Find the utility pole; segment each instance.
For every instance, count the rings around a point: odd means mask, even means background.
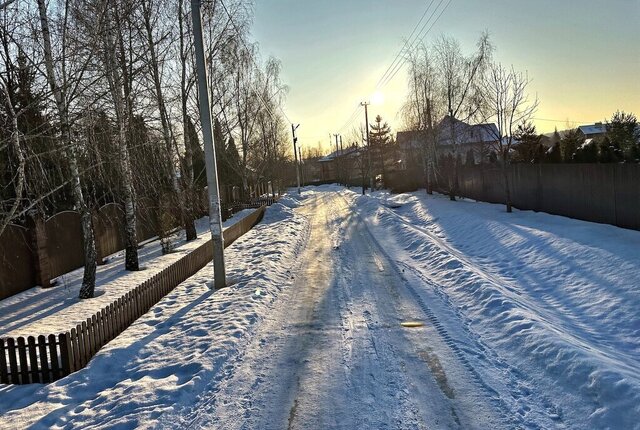
[[[341,166],[342,178],[345,186],[349,187],[347,182],[348,176],[345,167],[344,151],[342,141],[342,136],[340,134],[340,148],[341,158]]]
[[[338,165],[339,163],[339,154],[338,140],[339,134],[332,134],[335,138],[336,148],[335,167],[336,173],[336,178],[338,181],[339,184],[340,182],[340,170]]]
[[[371,160],[371,147],[369,133],[368,112],[368,108],[369,102],[361,102],[361,104],[365,109],[365,119],[366,135],[367,141],[368,163],[369,167],[368,170],[370,189],[371,193],[373,190],[372,163]]]
[[[304,180],[303,161],[301,151],[301,146],[298,146],[298,157],[299,161],[300,171],[301,183],[303,187],[304,185]]]
[[[211,117],[203,41],[201,14],[201,0],[191,0],[194,41],[198,84],[199,106],[204,145],[209,205],[209,224],[211,233],[213,250],[214,282],[215,289],[226,287],[226,280],[224,256],[224,240],[222,232],[222,225],[216,159]]]
[[[295,166],[297,182],[298,195],[300,195],[301,191],[300,182],[300,176],[298,160],[298,154],[296,145],[297,143],[297,138],[295,133],[300,124],[295,125],[292,123],[291,125],[293,141],[294,150]]]

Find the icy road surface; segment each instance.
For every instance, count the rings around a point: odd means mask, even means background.
[[[504,206],[427,195],[422,191],[397,195],[380,192],[365,196],[336,186],[306,187],[300,199],[293,193],[268,209],[262,222],[226,250],[229,287],[214,293],[205,284],[212,279],[210,265],[178,287],[95,356],[86,368],[50,385],[0,386],[0,429],[150,428],[233,429],[640,429],[640,232],[528,211],[504,212]]]
[[[371,236],[362,220],[349,207],[345,199],[336,193],[323,193],[309,199],[301,210],[311,221],[311,232],[307,247],[299,262],[300,270],[290,296],[264,322],[234,375],[223,383],[218,391],[202,399],[182,420],[181,425],[226,429],[420,429],[444,427],[491,428],[507,422],[507,413],[475,371],[451,344],[451,338],[430,323],[428,310],[423,310],[397,268]],[[417,328],[402,328],[402,321],[422,321],[426,326]],[[457,380],[451,382],[441,368],[443,359]]]

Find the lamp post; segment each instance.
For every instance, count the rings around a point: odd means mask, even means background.
[[[224,239],[222,233],[222,225],[216,161],[214,140],[212,130],[212,126],[203,42],[201,15],[201,0],[191,0],[192,15],[197,75],[198,83],[199,106],[204,145],[209,206],[209,224],[211,233],[213,249],[214,283],[215,290],[226,286],[226,281],[224,255]]]

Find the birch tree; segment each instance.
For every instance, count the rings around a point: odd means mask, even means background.
[[[492,52],[492,47],[490,43],[488,33],[483,33],[478,41],[476,51],[468,57],[464,55],[457,40],[443,36],[434,45],[438,70],[441,80],[441,88],[443,101],[449,120],[447,125],[452,149],[453,161],[453,168],[448,177],[449,198],[454,201],[457,192],[458,174],[458,138],[455,125],[456,120],[468,121],[476,115],[482,102],[480,85]]]
[[[482,117],[495,123],[497,127],[492,133],[494,134],[496,149],[500,158],[504,184],[506,212],[512,212],[511,191],[508,170],[511,160],[510,156],[516,132],[518,125],[528,123],[532,118],[538,106],[538,99],[530,100],[527,90],[530,82],[528,75],[516,71],[513,67],[507,68],[498,63],[492,63],[484,80],[484,85],[482,109]]]
[[[108,11],[106,15],[104,32],[102,36],[102,64],[107,82],[114,110],[117,127],[118,156],[120,165],[122,199],[124,204],[125,216],[125,270],[135,271],[139,269],[137,242],[136,197],[133,182],[133,176],[129,151],[129,128],[133,113],[133,73],[138,70],[138,65],[133,63],[138,59],[132,50],[131,27],[132,4],[128,0],[107,2]]]
[[[87,204],[83,192],[75,144],[71,131],[69,101],[74,96],[70,89],[79,87],[79,83],[89,62],[83,61],[81,67],[76,69],[76,76],[70,76],[66,73],[71,69],[66,64],[71,54],[68,49],[67,28],[69,6],[67,2],[63,3],[63,13],[62,34],[59,43],[62,48],[62,52],[58,59],[60,75],[56,74],[52,47],[48,13],[44,0],[37,0],[42,36],[42,43],[46,72],[46,78],[55,101],[59,125],[60,142],[65,152],[70,174],[71,174],[73,195],[76,207],[80,214],[82,230],[84,257],[84,271],[82,284],[79,295],[80,299],[85,299],[94,297],[97,252],[96,251],[94,231],[90,209]]]
[[[431,179],[435,172],[435,161],[438,132],[434,123],[434,118],[439,118],[442,112],[440,84],[439,76],[432,57],[427,46],[421,44],[408,57],[409,67],[408,96],[403,109],[405,122],[409,129],[418,131],[420,136],[422,157],[426,182],[426,193],[432,194],[433,186]]]

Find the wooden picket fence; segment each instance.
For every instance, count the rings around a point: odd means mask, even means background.
[[[121,333],[178,285],[202,269],[214,257],[210,239],[194,250],[139,285],[80,324],[65,333],[12,338],[0,338],[0,383],[9,384],[48,383],[59,379],[85,367],[91,358],[105,345]],[[265,209],[264,205],[253,213],[224,231],[225,248],[248,231],[262,219]]]

